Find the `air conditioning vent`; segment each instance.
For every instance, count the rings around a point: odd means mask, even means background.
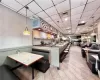
[[[70,15],[70,11],[68,10],[61,13],[59,13],[62,18],[65,17],[69,17]]]
[[[86,24],[87,23],[79,23],[78,26],[82,26]]]

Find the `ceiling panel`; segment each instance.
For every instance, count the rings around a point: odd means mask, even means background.
[[[93,21],[92,19],[89,19],[87,23],[86,22],[86,26],[88,26],[92,25]]]
[[[88,22],[86,21],[88,21],[90,17],[83,17],[79,20],[82,21]]]
[[[44,9],[46,9],[52,6],[53,6],[53,4],[51,0],[34,0]]]
[[[54,4],[58,4],[62,2],[62,1],[66,1],[64,0],[53,0]]]
[[[70,19],[66,20],[68,21],[63,21],[64,25],[69,26],[70,24]]]
[[[80,14],[79,14],[71,16],[71,20],[80,19],[82,13]]]
[[[61,23],[62,23],[61,19],[56,19],[58,20],[54,20],[55,23],[59,25]],[[59,21],[59,22],[58,23],[58,21]]]
[[[15,0],[17,1],[23,5],[25,5],[32,1],[33,0]]]
[[[56,7],[52,7],[44,11],[47,13],[47,14],[51,16],[52,15],[58,14],[57,13],[57,12],[55,8]]]
[[[87,3],[85,2],[88,0],[71,0],[71,8],[73,8],[81,6]]]
[[[91,10],[96,9],[100,6],[100,0],[96,0],[92,2],[88,4],[87,4],[85,9],[84,12]]]
[[[24,8],[22,9],[17,13],[23,14],[22,15],[26,16],[26,9]],[[27,16],[30,17],[34,15],[31,11],[27,10]]]
[[[37,14],[39,17],[43,18],[43,19],[48,17],[48,16],[45,12],[41,12]]]
[[[86,12],[83,13],[82,17],[87,17],[85,16],[90,17],[91,17],[96,10],[95,8],[94,10],[93,10]]]
[[[65,1],[57,5],[56,6],[57,9],[59,13],[64,12],[70,9],[69,2],[69,0]]]
[[[88,0],[88,3],[94,1],[96,0]]]
[[[31,11],[35,13],[37,13],[43,10],[34,2],[33,2],[28,5],[28,6]]]
[[[47,17],[49,18],[44,18],[45,21],[49,23],[50,22],[52,22],[51,18]]]
[[[83,10],[85,6],[84,5],[79,7],[78,7],[71,10],[71,15],[75,15],[83,12]]]
[[[96,19],[100,18],[100,14],[95,14],[94,16],[94,20],[98,20]]]
[[[6,6],[7,4],[7,8],[8,7],[16,11],[17,11],[23,7],[23,6],[19,4],[19,3],[14,0],[2,0],[2,4],[3,2]]]
[[[57,14],[50,17],[54,20],[59,20],[60,18],[58,14]]]
[[[96,14],[100,14],[100,8],[94,13]]]

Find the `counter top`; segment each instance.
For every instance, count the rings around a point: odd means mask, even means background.
[[[44,50],[49,51],[51,50],[51,47],[41,46],[33,46],[34,49]]]

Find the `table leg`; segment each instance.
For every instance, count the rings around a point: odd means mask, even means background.
[[[34,80],[34,68],[32,68],[32,80]]]

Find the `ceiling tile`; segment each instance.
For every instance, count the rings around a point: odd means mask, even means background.
[[[53,0],[54,4],[58,4],[62,2],[62,1],[66,1],[64,0]]]
[[[37,13],[43,10],[34,2],[33,2],[28,5],[28,6],[31,11],[35,13]]]
[[[86,21],[88,21],[90,17],[83,17],[79,20],[82,21],[88,22]]]
[[[88,3],[94,1],[96,0],[88,0]]]
[[[92,25],[93,21],[92,19],[89,19],[87,23],[86,22],[86,26],[88,26]]]
[[[87,3],[85,2],[88,0],[71,0],[71,8],[75,8],[83,5]]]
[[[60,18],[58,14],[57,14],[50,17],[54,20],[59,20]]]
[[[17,11],[23,7],[23,6],[19,4],[19,3],[14,0],[2,0],[2,4],[3,3],[8,6],[5,7],[8,7],[12,9],[13,10]]]
[[[100,18],[100,14],[96,14],[95,16],[94,14],[94,20],[98,20],[96,19]]]
[[[23,14],[22,15],[26,16],[26,9],[24,8],[22,9],[17,13]],[[34,15],[31,11],[27,10],[27,16],[30,17]]]
[[[84,5],[79,7],[78,7],[71,10],[71,15],[75,15],[83,12],[83,10],[85,6]]]
[[[44,9],[46,9],[52,6],[53,6],[53,4],[51,0],[34,0]]]
[[[70,9],[69,2],[69,0],[65,1],[57,5],[56,6],[57,9],[59,13],[64,12]]]
[[[43,19],[48,17],[48,16],[45,12],[41,12],[37,14],[39,17],[43,18]]]
[[[87,17],[85,16],[90,17],[91,17],[96,10],[90,10],[92,11],[84,12],[82,16],[83,17]]]
[[[96,9],[100,6],[100,0],[96,0],[92,2],[88,4],[87,4],[85,9],[84,12],[91,10]],[[91,9],[91,7],[92,7],[92,8]]]
[[[100,14],[100,8],[94,13],[96,14]]]
[[[25,5],[31,2],[33,0],[16,0],[14,1],[18,1],[20,4]]]
[[[55,8],[56,7],[52,7],[44,11],[47,13],[47,14],[51,16],[52,15],[58,14],[57,13],[57,12]]]
[[[47,17],[49,18],[45,18],[43,19],[47,22],[52,22],[51,18]]]
[[[71,16],[71,18],[72,20],[76,19],[80,19],[82,13],[80,14],[79,14]]]

